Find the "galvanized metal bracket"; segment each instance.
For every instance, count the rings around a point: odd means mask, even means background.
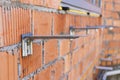
[[[25,57],[31,55],[32,55],[33,52],[31,51],[33,51],[32,48],[32,47],[34,40],[37,40],[35,39],[40,40],[41,38],[42,41],[48,39],[75,39],[81,37],[85,37],[85,36],[71,35],[55,35],[41,36],[33,36],[33,34],[31,33],[27,33],[29,34],[23,34],[22,37],[22,56]]]
[[[106,28],[105,26],[92,26],[82,27],[78,28],[71,26],[70,29],[70,34],[75,34],[73,33],[85,30],[86,31],[86,35],[90,34],[89,33],[89,30],[94,30],[95,28],[95,30],[99,29]]]
[[[22,56],[25,57],[31,55],[32,55],[32,40],[31,40],[27,38],[24,37],[28,36],[32,36],[32,34],[30,33],[26,34],[23,34],[22,37]]]

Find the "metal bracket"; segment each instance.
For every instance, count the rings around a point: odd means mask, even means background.
[[[39,40],[42,39],[40,40],[53,39],[75,39],[81,37],[85,37],[85,36],[71,35],[56,35],[42,36],[33,36],[32,33],[27,33],[29,34],[23,34],[22,37],[22,56],[25,57],[31,55],[32,55],[33,52],[31,51],[33,51],[32,48],[33,41],[37,39]]]
[[[22,56],[25,57],[29,55],[32,55],[32,40],[31,40],[27,38],[24,37],[28,36],[32,36],[32,34],[30,33],[26,34],[23,34],[22,37]]]
[[[76,28],[72,26],[70,28],[70,33],[72,34],[76,31],[80,31],[85,30],[86,31],[86,35],[89,34],[89,30],[95,29],[95,30],[99,29],[106,28],[105,26],[89,26],[85,27],[81,28],[83,27],[77,28]]]

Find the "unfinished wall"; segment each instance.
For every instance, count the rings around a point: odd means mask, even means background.
[[[120,27],[119,29],[120,25],[120,1],[118,0],[103,0],[102,5],[102,11],[103,17],[103,21],[102,21],[104,25],[109,25],[107,26],[111,25],[110,26],[118,27],[119,28],[115,28],[112,30],[106,29],[104,30],[103,43],[103,49],[106,57],[110,56],[109,55],[113,57],[113,60],[115,57],[114,64],[115,65],[116,65],[120,64],[120,59],[119,61],[120,57]],[[110,63],[109,61],[107,65],[111,65],[111,61]],[[106,65],[105,63],[104,65]]]
[[[42,43],[38,44],[33,44],[33,55],[23,58],[21,54],[22,54],[21,43],[21,35],[27,33],[31,32],[35,35],[63,35],[69,34],[69,27],[72,26],[78,27],[93,26],[101,25],[101,18],[86,16],[82,15],[68,14],[64,12],[60,12],[57,10],[59,6],[59,0],[14,0],[8,1],[9,0],[4,0],[0,2],[0,38],[0,49],[2,49],[0,53],[0,80],[15,80],[19,79],[28,80],[93,80],[94,66],[99,65],[99,61],[101,50],[102,41],[101,40],[102,34],[101,30],[95,31],[97,30],[90,30],[90,34],[86,37],[81,37],[77,39],[70,41],[72,40],[47,40],[43,45]],[[80,32],[76,32],[76,34],[83,35],[85,34],[85,30]]]

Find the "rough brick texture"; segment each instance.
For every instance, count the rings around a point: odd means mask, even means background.
[[[100,52],[104,53],[103,57],[107,57],[109,53],[110,54],[114,57],[119,56],[120,50],[120,28],[115,28],[112,30],[104,29],[103,31],[102,29],[96,30],[89,30],[89,35],[86,37],[81,37],[77,39],[70,40],[60,39],[56,39],[52,40],[50,39],[44,40],[44,42],[43,43],[41,39],[41,43],[33,43],[33,54],[26,57],[22,57],[22,50],[21,47],[15,55],[14,55],[4,52],[0,52],[0,80],[18,80],[18,78],[27,80],[95,80],[96,76],[99,71],[95,70],[95,66],[100,65],[100,61],[98,60],[101,58]],[[69,30],[70,26],[73,26],[79,28],[89,26],[93,26],[108,25],[120,27],[120,8],[119,10],[120,1],[118,0],[103,0],[102,11],[102,19],[101,17],[97,17],[78,15],[73,14],[69,13],[59,13],[58,10],[54,11],[51,11],[51,8],[58,9],[60,2],[60,0],[10,0],[6,0],[5,4],[10,4],[8,5],[1,5],[0,3],[0,48],[6,46],[12,45],[21,42],[21,35],[27,33],[31,32],[35,35],[41,35],[39,36],[48,35],[69,35]],[[79,32],[75,32],[76,35],[85,35],[86,33],[85,31],[81,31]],[[112,62],[101,62],[101,65],[106,65],[110,66]],[[119,58],[114,60],[113,64],[120,64]],[[20,68],[18,72],[18,68],[18,63],[19,63],[21,67]]]
[[[115,27],[119,27],[118,28],[114,28],[113,30],[106,29],[104,30],[103,43],[103,50],[105,54],[104,53],[104,57],[108,57],[109,54],[111,58],[112,57],[115,61],[115,62],[117,61],[118,63],[117,59],[119,59],[119,55],[118,55],[120,52],[119,53],[120,45],[119,47],[120,43],[120,40],[118,36],[120,36],[120,27],[119,29],[120,25],[120,14],[119,16],[120,8],[120,1],[118,0],[103,0],[103,5],[104,5],[102,10],[103,14],[103,21],[102,21],[104,25],[110,25]],[[101,63],[105,66],[116,65],[120,63],[113,64],[115,63],[111,64],[111,62],[103,62]]]
[[[18,75],[17,71],[18,73],[17,66],[17,55],[12,56],[14,55],[10,55],[4,52],[0,52],[0,80],[17,80],[18,79]]]

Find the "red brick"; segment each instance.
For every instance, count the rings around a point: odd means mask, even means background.
[[[66,21],[64,29],[64,33],[67,34],[69,34],[69,27],[71,26],[70,21],[70,17],[69,16],[71,15],[67,14],[66,15]]]
[[[104,18],[111,18],[112,16],[112,12],[110,11],[103,11],[102,14]]]
[[[84,27],[85,27],[89,24],[86,24],[90,22],[85,20],[88,20],[88,17],[84,16],[81,16],[81,24],[82,22],[81,26]]]
[[[31,3],[35,5],[44,5],[44,1],[42,0],[31,0]]]
[[[34,80],[51,80],[51,78],[50,67],[40,72],[39,74],[35,75]]]
[[[104,40],[106,41],[113,40],[113,35],[104,35]]]
[[[9,77],[8,73],[9,75],[8,70],[8,58],[7,60],[8,56],[6,53],[4,53],[0,52],[0,64],[1,62],[0,67],[0,80],[9,80],[9,79],[8,75]]]
[[[58,61],[44,70],[39,73],[40,74],[35,75],[35,76],[34,80],[61,80],[61,79],[63,75],[63,60],[60,60]]]
[[[105,19],[106,26],[107,25],[113,25],[113,20],[111,19]]]
[[[75,68],[72,68],[71,72],[69,72],[68,76],[68,80],[78,80],[78,79],[80,75],[79,76],[79,72],[78,68],[74,67]]]
[[[115,19],[119,19],[120,17],[118,12],[113,12],[112,14],[112,18]]]
[[[120,27],[120,20],[114,20],[113,25],[116,26]]]
[[[58,14],[53,14],[54,25],[53,23],[54,27],[54,31],[53,31],[55,35],[64,34],[65,30],[67,26],[66,25],[66,15]]]
[[[20,0],[21,3],[31,4],[36,5],[42,5],[43,7],[43,0]]]
[[[78,50],[76,51],[74,51],[72,55],[72,66],[74,66],[79,63],[80,59],[80,56],[81,52],[80,54]]]
[[[120,41],[120,34],[115,34],[113,38],[113,39],[118,41],[119,39]]]
[[[22,34],[30,32],[30,11],[26,9],[27,10],[18,8],[10,8],[12,7],[8,8],[11,10],[8,10],[4,9],[3,13],[2,17],[3,16],[2,20],[3,18],[3,27],[4,41],[4,46],[12,45],[13,44],[17,43],[21,41],[21,36]],[[19,24],[20,20],[21,17],[21,24]],[[27,15],[25,16],[24,17],[23,19],[23,14],[24,15]],[[20,14],[22,15],[19,15]]]
[[[71,66],[71,54],[69,54],[65,56],[65,60],[64,69],[65,69],[64,73],[66,73],[70,70]]]
[[[114,7],[114,11],[120,11],[120,4],[115,4]]]
[[[78,47],[81,47],[84,43],[84,38],[78,38],[76,41],[78,45],[79,43]],[[80,34],[78,35],[82,35],[84,34]]]
[[[54,63],[51,67],[51,77],[52,77],[54,78],[50,80],[61,80],[63,76],[64,70],[64,61],[62,60],[57,61],[55,64]]]
[[[75,16],[75,23],[76,25],[74,26],[79,27],[81,26],[81,17],[79,16]]]
[[[113,0],[113,2],[118,3],[120,3],[120,0]]]
[[[50,35],[51,33],[52,19],[52,15],[51,17],[52,14],[51,13],[41,12],[37,11],[33,11],[33,18],[34,30],[34,34],[37,35]]]
[[[71,50],[75,50],[73,49],[77,48],[78,44],[77,45],[77,40],[73,40],[71,43]]]
[[[46,64],[54,60],[58,57],[58,44],[57,40],[47,40],[49,41],[45,42],[44,48],[45,52],[44,50],[45,54],[45,64]]]
[[[11,55],[7,54],[8,53],[0,52],[0,64],[1,62],[0,69],[0,80],[17,80],[18,76],[17,71],[18,73],[17,68],[17,55],[13,55],[15,56]]]
[[[45,3],[46,8],[47,7],[54,8],[58,9],[60,4],[60,0],[51,0],[53,1],[50,0],[46,0]]]
[[[4,43],[3,40],[3,24],[2,21],[3,23],[2,18],[2,14],[3,16],[2,12],[2,8],[0,6],[0,47],[2,47]]]
[[[120,32],[120,28],[114,28],[112,31],[117,34],[119,34]]]
[[[70,52],[70,40],[61,40],[60,43],[60,55],[62,56]]]
[[[119,48],[120,46],[120,41],[110,41],[109,46],[111,48]]]
[[[89,17],[91,18],[88,20],[90,20],[90,24],[88,25],[93,26],[94,26],[94,21],[93,23],[94,18],[93,17]]]
[[[22,72],[23,72],[21,76],[22,77],[23,77],[29,74],[42,66],[42,49],[41,45],[33,44],[33,54],[30,56],[23,58],[21,56],[21,59],[22,63],[21,61],[22,67]]]
[[[71,15],[69,15],[69,25],[71,26],[75,26],[75,16]]]
[[[104,9],[112,11],[113,9],[113,3],[106,3],[106,8]]]

